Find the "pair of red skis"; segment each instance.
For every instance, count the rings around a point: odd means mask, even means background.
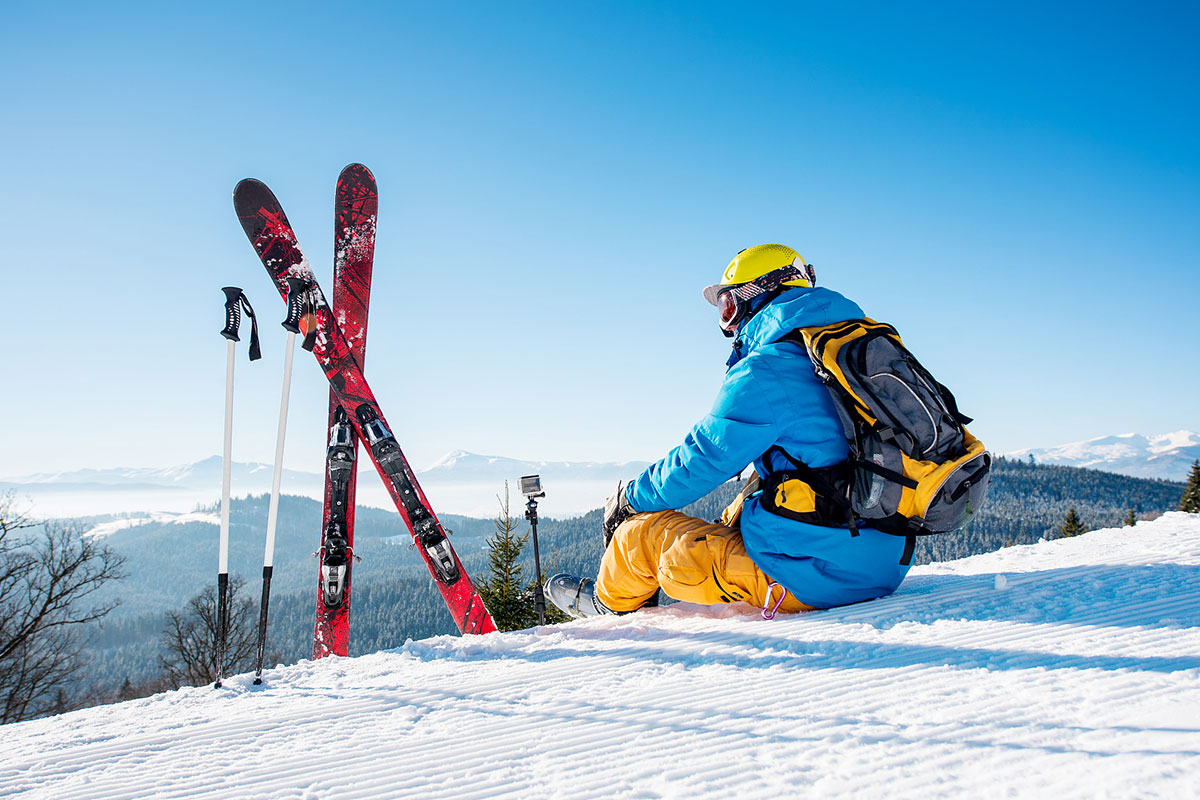
[[[244,179],[234,190],[234,205],[243,228],[289,309],[288,320],[298,316],[305,333],[305,349],[311,349],[330,383],[327,460],[313,657],[348,654],[357,449],[361,440],[413,537],[461,633],[486,633],[497,629],[397,443],[362,373],[364,357],[378,202],[375,178],[365,166],[351,163],[339,176],[336,193],[333,308],[328,305],[278,200],[266,185],[255,179]]]

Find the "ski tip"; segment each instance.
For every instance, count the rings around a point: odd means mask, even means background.
[[[358,162],[354,162],[345,166],[342,170],[339,176],[339,180],[355,173],[357,173],[362,177],[374,182],[374,177],[370,169]]]
[[[235,196],[252,188],[257,188],[259,187],[266,188],[264,183],[260,180],[256,178],[249,177],[241,179],[235,186],[234,191]]]
[[[239,206],[246,202],[251,198],[273,197],[273,193],[261,180],[254,178],[244,178],[235,185],[233,193],[233,198],[235,206]]]

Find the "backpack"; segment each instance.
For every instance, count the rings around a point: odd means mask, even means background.
[[[831,468],[811,468],[776,445],[766,452],[764,461],[770,469],[772,452],[782,456],[786,468],[770,475],[764,483],[762,503],[768,510],[783,516],[822,525],[847,525],[855,537],[860,526],[907,538],[900,564],[910,565],[916,537],[964,529],[985,498],[993,456],[964,427],[972,420],[959,412],[953,395],[926,370],[903,344],[894,327],[865,318],[825,326],[796,329],[782,338],[803,343],[819,377],[831,393],[850,448],[849,460]]]

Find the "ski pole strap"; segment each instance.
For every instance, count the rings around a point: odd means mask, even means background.
[[[242,289],[235,287],[223,287],[222,290],[225,294],[225,328],[219,333],[227,339],[240,342],[239,333],[242,313],[250,318],[252,327],[249,351],[249,360],[253,361],[261,358],[261,354],[256,316],[248,299]]]
[[[316,336],[315,314],[309,294],[310,284],[302,279],[295,277],[288,277],[287,308],[287,314],[285,320],[281,323],[285,330],[297,334],[302,333],[300,322],[304,321],[306,329],[301,347],[310,352],[314,349]]]
[[[788,591],[783,586],[776,582],[773,582],[768,585],[766,598],[761,613],[762,619],[767,620],[773,620],[786,597]],[[777,601],[772,604],[772,596],[777,586],[781,592]]]
[[[241,306],[243,311],[251,319],[251,336],[249,348],[249,360],[254,361],[262,358],[261,354],[258,329],[256,316],[245,294],[242,293],[240,299]]]

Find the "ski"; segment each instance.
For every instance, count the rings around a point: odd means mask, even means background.
[[[356,434],[365,441],[367,451],[408,528],[458,628],[464,633],[488,633],[497,628],[452,546],[391,431],[357,361],[297,243],[296,236],[277,199],[266,185],[255,179],[243,179],[234,190],[234,204],[242,227],[281,295],[291,307],[299,304],[302,323],[306,325],[307,340]],[[415,385],[422,390],[419,375]]]
[[[328,442],[321,541],[319,551],[318,589],[313,645],[313,659],[331,655],[348,656],[352,572],[358,438],[332,387],[329,394]],[[369,169],[360,164],[351,164],[342,170],[337,182],[334,219],[335,237],[333,281],[333,306],[335,317],[360,367],[365,365],[365,348],[378,202],[376,183]]]

